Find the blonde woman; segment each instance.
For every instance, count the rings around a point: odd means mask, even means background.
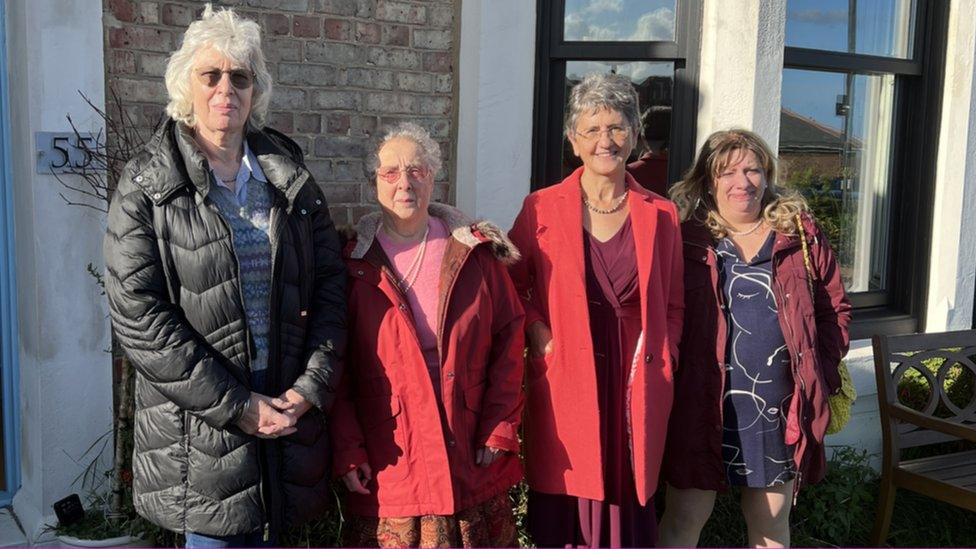
[[[829,418],[828,395],[841,387],[836,365],[847,350],[850,309],[834,253],[799,195],[777,187],[775,155],[758,135],[744,129],[714,132],[703,146],[691,171],[670,192],[681,216],[685,259],[684,280],[686,313],[662,476],[669,483],[660,541],[662,546],[695,546],[714,505],[716,491],[741,486],[741,504],[751,546],[789,546],[789,516],[793,496],[800,485],[820,481],[825,471],[823,437]]]

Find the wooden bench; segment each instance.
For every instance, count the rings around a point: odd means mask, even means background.
[[[976,443],[976,394],[971,394],[962,408],[948,399],[944,380],[953,367],[967,368],[976,376],[976,364],[971,357],[976,356],[976,330],[956,332],[874,337],[873,344],[880,416],[883,434],[883,463],[877,515],[871,541],[874,546],[883,546],[888,533],[897,488],[906,489],[976,512],[976,450],[960,451],[917,459],[901,460],[901,450],[940,442],[966,440]],[[921,410],[912,409],[899,400],[899,384],[908,372],[915,372],[926,380],[930,389],[927,401]],[[923,361],[939,366],[934,373]]]

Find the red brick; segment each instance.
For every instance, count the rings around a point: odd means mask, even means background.
[[[171,33],[155,29],[131,26],[120,28],[109,28],[109,43],[111,48],[124,48],[163,52],[170,52],[173,48],[173,42]]]
[[[165,4],[161,9],[161,22],[165,25],[183,28],[187,26],[196,19],[195,11],[185,6],[173,4]]]
[[[346,134],[350,128],[350,114],[328,114],[326,120],[326,132],[333,134]]]
[[[321,21],[319,17],[311,16],[301,16],[297,15],[293,17],[293,35],[297,37],[310,38],[318,38],[320,35]]]
[[[131,74],[135,73],[135,53],[123,50],[110,50],[107,62],[107,69],[110,74]]]
[[[381,42],[386,45],[403,46],[409,46],[410,38],[410,31],[409,27],[400,25],[383,25],[382,32]]]
[[[438,73],[448,73],[453,71],[453,54],[450,52],[432,52],[423,54],[423,70]]]
[[[379,24],[371,23],[357,22],[356,24],[355,39],[357,42],[371,44],[379,44],[381,37],[381,30]]]
[[[271,13],[266,15],[266,23],[265,27],[272,35],[288,35],[291,31],[291,21],[289,16],[275,13]]]
[[[289,134],[294,132],[294,123],[293,125],[294,115],[290,112],[272,112],[269,116],[267,122],[268,126],[284,133]]]
[[[352,26],[349,21],[338,19],[325,19],[323,25],[325,38],[332,40],[343,41],[348,41],[351,39],[352,31]]]
[[[134,22],[136,18],[136,13],[135,6],[132,0],[108,0],[108,4],[109,10],[118,21],[125,22]]]

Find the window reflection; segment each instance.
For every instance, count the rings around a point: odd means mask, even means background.
[[[838,255],[843,280],[848,290],[853,292],[885,289],[890,207],[890,168],[895,80],[893,75],[862,75],[786,69],[784,73],[779,152],[785,185],[796,189],[805,196]]]
[[[915,0],[789,0],[787,5],[786,46],[861,54],[907,58],[912,58],[914,26]]]
[[[641,107],[642,131],[645,141],[639,144],[632,154],[631,161],[643,160],[645,168],[641,172],[645,180],[638,179],[639,183],[660,193],[666,186],[673,85],[674,63],[668,62],[568,61],[566,72],[566,97],[568,98],[570,89],[590,73],[614,73],[629,77],[637,90]],[[574,155],[570,142],[563,135],[562,178],[581,165],[579,158]]]
[[[566,0],[564,23],[564,41],[673,41],[675,34],[675,10],[676,0]]]

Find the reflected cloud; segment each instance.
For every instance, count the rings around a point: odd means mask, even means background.
[[[669,40],[673,32],[675,21],[675,16],[674,11],[668,8],[660,8],[649,13],[643,15],[638,19],[635,31],[628,40],[635,41],[644,41]]]
[[[623,9],[623,0],[591,0],[587,6],[582,9],[581,13],[589,13],[587,14],[606,12],[621,12]]]
[[[846,24],[849,16],[848,11],[844,10],[823,10],[811,9],[805,10],[791,11],[787,17],[791,21],[830,26],[840,23]]]

